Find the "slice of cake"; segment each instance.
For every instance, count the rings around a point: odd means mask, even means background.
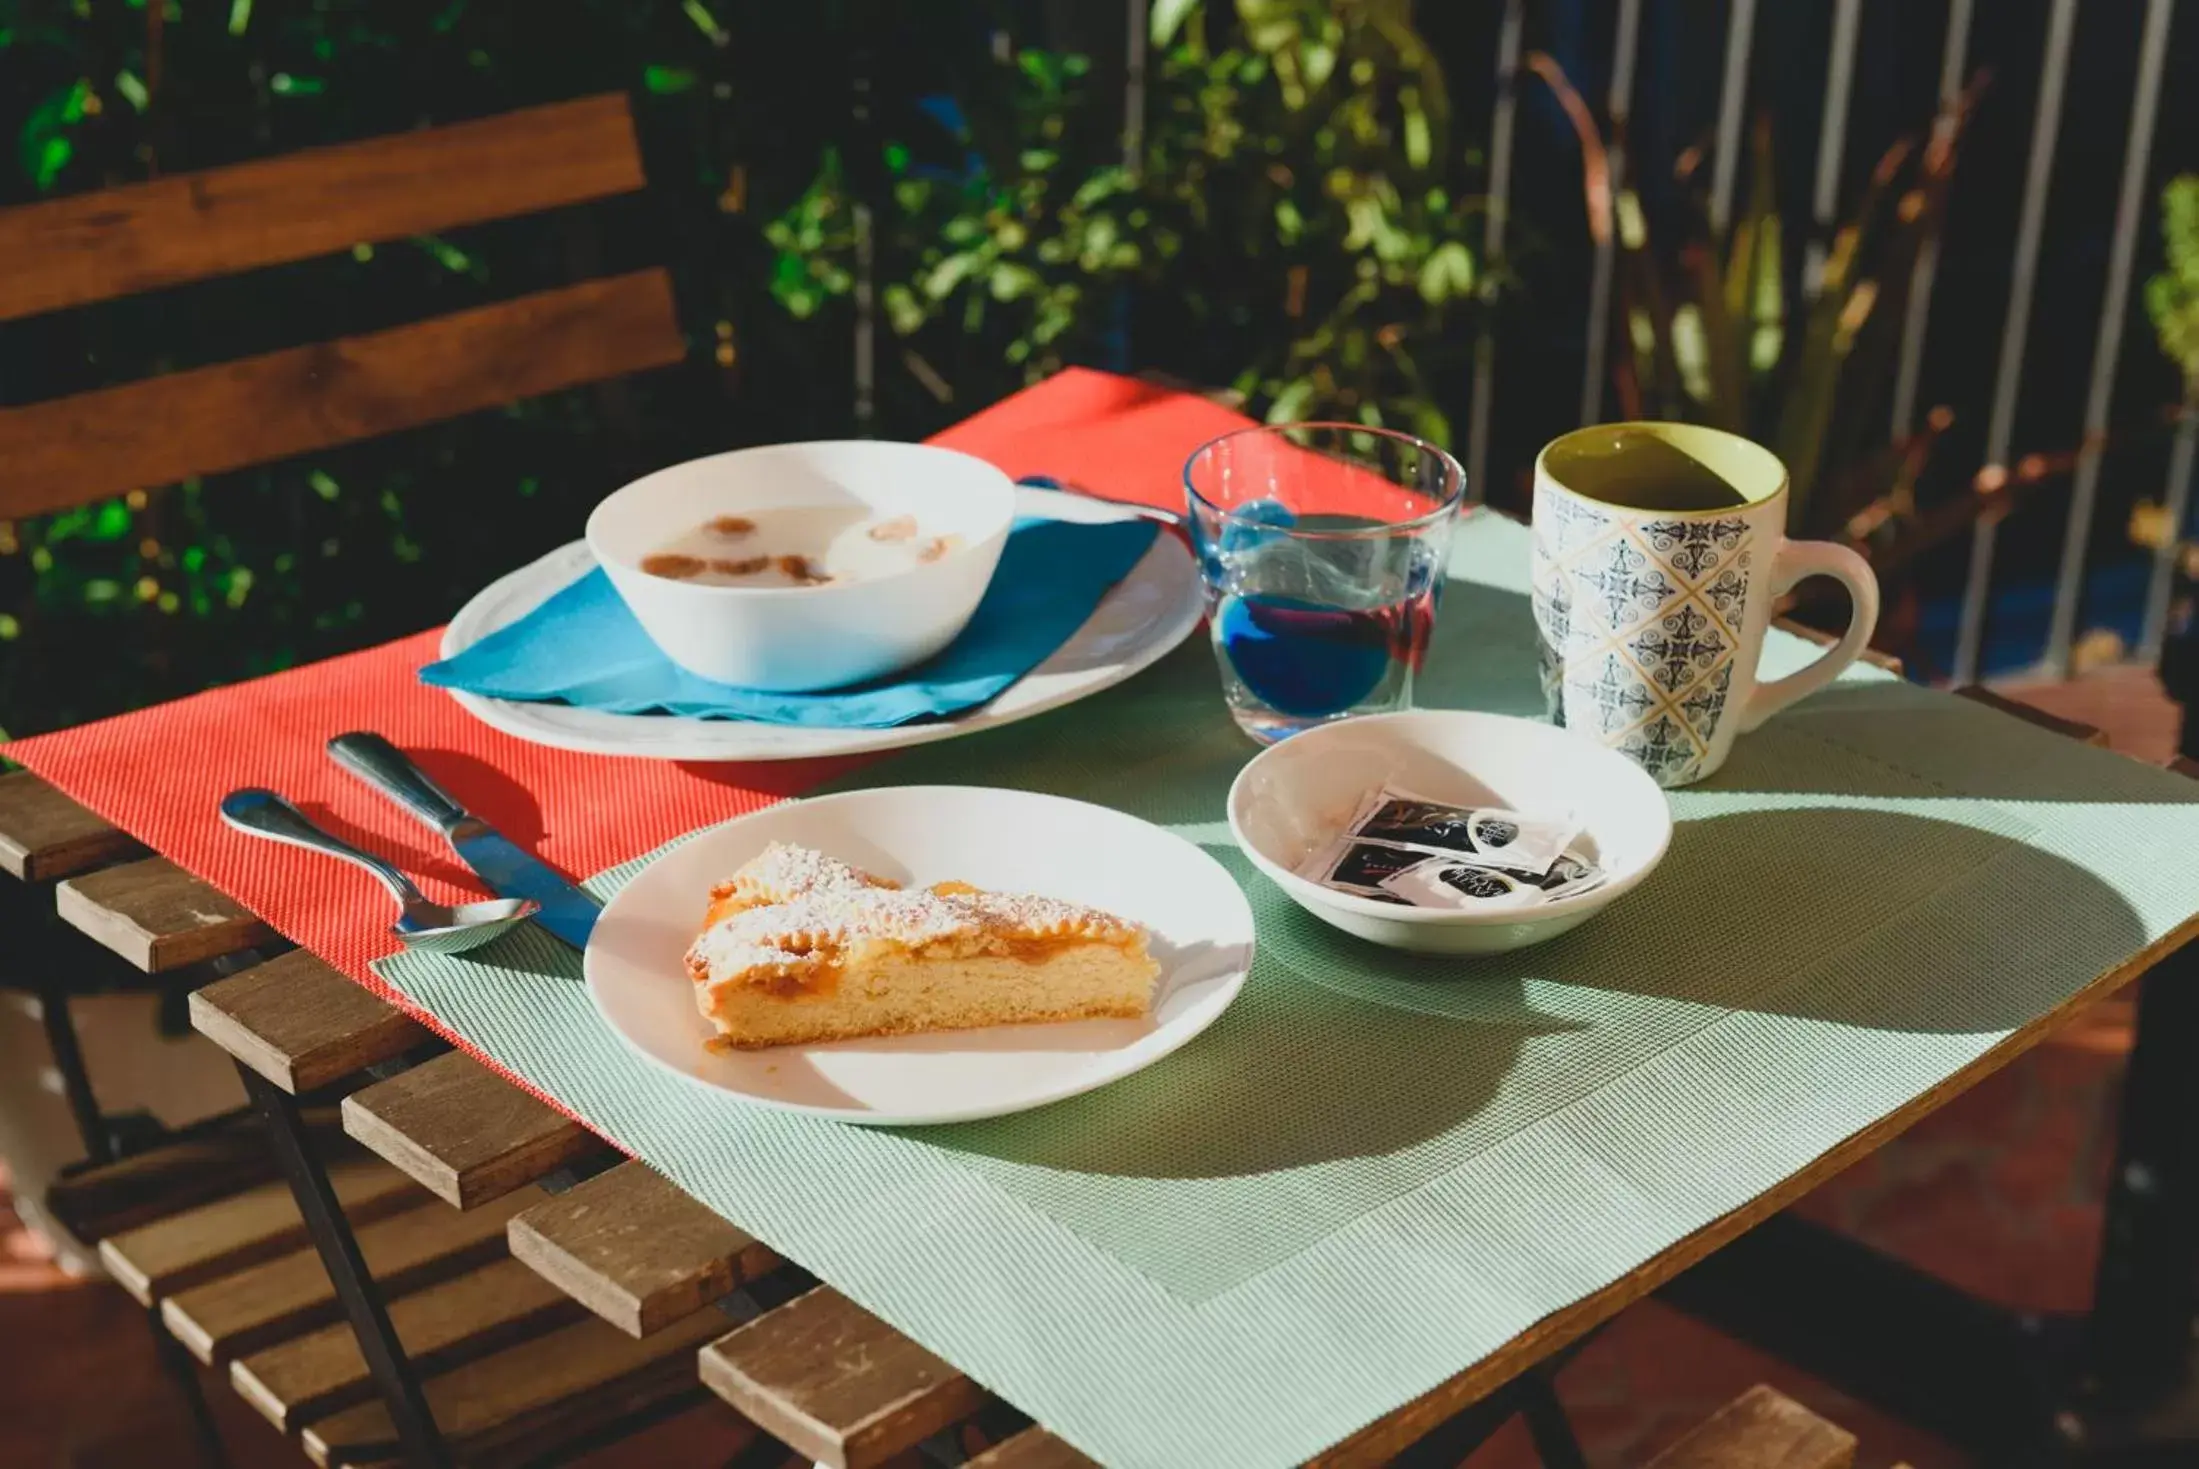
[[[987,892],[957,881],[909,891],[806,848],[776,843],[712,890],[704,929],[685,955],[701,1011],[720,1031],[716,1045],[745,1049],[834,1039],[1100,1017],[1138,1017],[1148,1012],[1158,966],[1148,954],[1143,928],[1105,912],[1050,898]]]

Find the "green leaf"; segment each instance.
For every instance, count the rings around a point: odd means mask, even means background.
[[[1317,390],[1315,382],[1309,378],[1300,378],[1287,384],[1276,393],[1266,416],[1266,422],[1273,424],[1288,423],[1302,419]]]
[[[715,44],[723,46],[729,38],[728,33],[721,27],[708,7],[699,0],[682,0],[682,11],[694,26]]]
[[[111,500],[102,504],[96,513],[96,518],[87,534],[88,539],[100,542],[110,542],[122,539],[130,533],[132,522],[131,512],[122,500]]]
[[[1149,33],[1152,44],[1157,47],[1167,47],[1193,11],[1198,7],[1200,0],[1153,0],[1149,16]]]
[[[645,90],[655,95],[675,95],[692,89],[698,82],[697,73],[690,69],[661,65],[650,65],[645,68],[643,78]]]
[[[946,256],[925,275],[922,288],[934,301],[943,300],[966,278],[977,264],[977,256],[969,251]]]
[[[47,189],[66,167],[73,154],[73,146],[69,139],[62,137],[53,137],[45,140],[38,148],[35,161],[30,170],[34,184],[41,191]]]

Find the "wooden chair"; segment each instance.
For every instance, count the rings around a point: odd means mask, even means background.
[[[1757,1384],[1656,1457],[1644,1469],[1852,1469],[1857,1443],[1855,1436],[1767,1386]]]
[[[654,269],[576,283],[367,334],[299,346],[0,411],[0,520],[34,515],[410,428],[679,361],[686,355],[666,271]],[[30,884],[60,883],[48,899],[19,888],[6,895],[10,960],[0,981],[34,993],[90,1166],[55,1185],[48,1212],[92,1243],[161,1319],[205,1328],[193,1308],[170,1310],[180,1292],[205,1291],[274,1246],[293,1247],[266,1132],[250,1117],[221,1117],[142,1156],[123,1157],[148,1136],[103,1114],[74,1038],[71,996],[115,987],[184,991],[282,946],[252,916],[29,776],[0,776],[0,867]],[[396,239],[633,193],[646,182],[626,98],[605,95],[0,211],[0,323]],[[190,1255],[189,1287],[144,1260],[180,1237],[209,1232],[205,1255]],[[342,1208],[372,1214],[385,1194],[339,1191]],[[218,1197],[249,1184],[268,1188],[241,1205]],[[384,1026],[384,1037],[424,1038],[405,1021]],[[203,1428],[211,1433],[190,1372],[181,1372]],[[431,1271],[456,1258],[427,1244]],[[217,1354],[226,1339],[214,1333],[198,1343]]]

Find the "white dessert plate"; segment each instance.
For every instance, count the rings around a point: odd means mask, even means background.
[[[1215,859],[1185,839],[1113,809],[1033,792],[978,787],[920,786],[864,790],[787,803],[702,831],[643,870],[603,909],[583,958],[587,989],[607,1024],[638,1053],[688,1079],[762,1106],[865,1125],[928,1125],[989,1118],[1045,1105],[1129,1076],[1169,1055],[1208,1027],[1237,995],[1253,962],[1254,926],[1250,906],[1234,879]],[[804,845],[909,886],[957,878],[993,890],[1035,893],[1097,907],[1144,925],[1161,971],[1150,1016],[1001,1027],[740,1051],[709,1050],[714,1029],[699,1013],[682,958],[700,923],[710,888],[775,840]]]
[[[852,754],[928,743],[1025,719],[1099,692],[1138,673],[1171,651],[1198,625],[1202,612],[1199,582],[1191,555],[1180,538],[1164,530],[1129,574],[1108,592],[1081,628],[1051,656],[988,703],[949,719],[878,729],[814,728],[666,715],[618,714],[554,704],[499,700],[451,690],[459,705],[492,727],[530,742],[587,753],[702,762],[794,759]],[[509,574],[483,589],[454,616],[441,639],[440,656],[448,658],[528,613],[596,565],[585,543],[575,541]],[[1062,492],[1018,487],[1016,514],[1088,523],[1137,518],[1135,512],[1105,501]]]

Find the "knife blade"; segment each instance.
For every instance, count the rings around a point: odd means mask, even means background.
[[[532,920],[575,948],[584,949],[601,910],[600,905],[540,859],[501,834],[446,793],[405,754],[385,738],[372,732],[349,732],[328,741],[328,753],[340,765],[445,837],[456,854],[491,890],[504,897],[533,899],[540,907]]]

